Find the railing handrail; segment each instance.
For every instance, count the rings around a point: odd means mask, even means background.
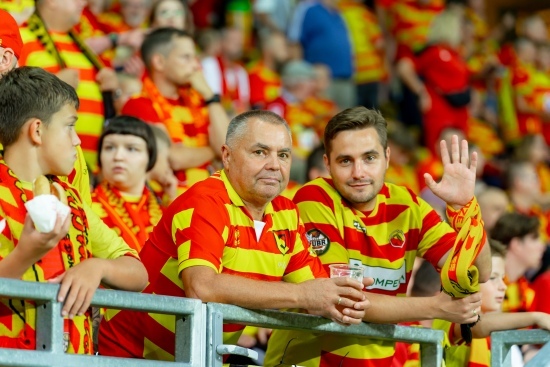
[[[1,279],[0,284],[0,297],[17,299],[32,300],[37,301],[36,340],[37,350],[24,350],[4,348],[0,348],[0,366],[21,366],[38,367],[63,366],[72,367],[76,366],[97,367],[115,366],[120,367],[146,366],[151,367],[203,367],[205,358],[205,323],[206,307],[200,300],[187,298],[147,294],[142,294],[135,292],[101,289],[96,290],[92,302],[93,306],[175,315],[175,362],[171,362],[70,354],[66,354],[63,349],[63,318],[61,314],[62,303],[56,300],[61,285],[8,279]]]
[[[219,312],[223,314],[224,323],[230,323],[247,325],[270,328],[319,332],[324,332],[336,334],[344,334],[348,336],[353,336],[414,343],[420,341],[430,343],[443,342],[444,332],[439,330],[390,324],[362,323],[357,325],[343,326],[333,322],[324,317],[301,313],[275,310],[255,310],[243,308],[234,305],[215,303],[207,303],[207,308],[214,312]]]
[[[251,310],[232,305],[216,303],[208,303],[206,307],[207,311],[207,333],[206,354],[207,358],[206,367],[222,367],[222,356],[218,352],[223,344],[223,323],[232,323],[279,329],[299,330],[309,332],[319,332],[385,340],[419,343],[421,347],[421,360],[423,366],[434,367],[440,366],[443,358],[443,345],[444,334],[442,330],[403,326],[391,324],[384,324],[362,323],[358,325],[343,326],[322,317],[300,313],[271,310]]]
[[[491,333],[491,365],[493,366],[512,367],[511,362],[510,349],[512,345],[537,344],[548,344],[550,341],[550,331],[544,330],[536,329],[534,330],[514,330],[500,331]]]

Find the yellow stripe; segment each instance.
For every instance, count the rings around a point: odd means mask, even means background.
[[[173,361],[175,357],[158,346],[148,339],[144,337],[144,345],[143,358],[147,359]]]
[[[185,269],[190,267],[197,266],[206,266],[212,268],[216,273],[220,273],[222,269],[217,269],[214,265],[206,260],[202,259],[189,259],[179,264],[178,269],[178,274]]]
[[[226,204],[225,205],[225,206],[230,218],[230,223],[234,226],[254,227],[253,222],[239,207],[237,207],[230,203]]]
[[[282,277],[290,259],[290,254],[284,255],[281,253],[278,254],[252,249],[225,247],[223,255],[223,264],[225,268],[235,271],[249,273],[266,275],[269,276]]]
[[[164,265],[160,271],[161,275],[162,274],[178,287],[183,290],[183,283],[180,277],[179,276],[180,272],[174,272],[173,270],[177,268],[177,263],[182,260],[181,256],[179,259],[169,258]],[[181,247],[182,246],[178,247],[178,254]]]
[[[182,211],[174,215],[172,222],[171,233],[173,242],[177,244],[175,235],[177,230],[183,230],[190,227],[191,222],[194,210],[194,208],[190,208]]]
[[[2,186],[0,186],[0,197],[2,197],[2,200],[9,204],[13,206],[17,206],[17,204],[10,191],[8,187]]]
[[[300,283],[305,281],[308,280],[314,279],[315,277],[311,270],[310,266],[305,266],[301,268],[284,276],[283,279],[285,282],[294,283]]]
[[[171,332],[172,334],[175,333],[175,316],[173,315],[151,313],[147,314],[159,324]]]

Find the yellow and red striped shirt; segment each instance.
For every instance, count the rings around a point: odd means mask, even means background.
[[[523,276],[514,282],[510,282],[505,277],[505,283],[508,285],[505,293],[505,298],[502,305],[502,312],[528,312],[532,311],[532,307],[535,296],[535,291],[531,287],[528,280]]]
[[[267,103],[275,99],[280,96],[282,84],[280,76],[273,70],[267,67],[264,62],[258,61],[248,68],[250,87],[250,102],[251,106],[260,107],[265,107]]]
[[[315,278],[327,276],[317,257],[310,250],[296,206],[290,200],[279,196],[266,206],[264,218],[265,226],[258,240],[256,236],[254,220],[249,215],[242,200],[231,185],[224,171],[220,171],[204,181],[197,183],[172,203],[152,233],[141,254],[150,276],[150,283],[144,292],[165,295],[186,297],[180,274],[184,269],[194,266],[206,266],[219,273],[241,276],[258,280],[278,282],[283,281],[296,283]],[[129,311],[108,310],[100,328],[100,351],[101,355],[126,356],[150,359],[173,360],[175,316],[148,314]],[[236,344],[244,325],[224,325],[224,343]]]
[[[356,210],[342,198],[329,178],[318,178],[304,185],[293,197],[303,219],[308,239],[325,267],[335,263],[346,263],[364,266],[364,275],[375,279],[375,283],[367,288],[369,292],[398,296],[405,296],[414,261],[417,256],[425,258],[437,267],[439,260],[453,247],[457,234],[429,205],[406,188],[386,183],[376,198],[376,206],[370,213],[364,213]],[[337,366],[344,360],[344,365],[352,367],[381,366],[390,366],[394,355],[394,343],[364,338],[328,335],[315,335],[302,332],[274,330],[269,342],[265,365],[276,365],[285,352],[285,359],[298,365],[310,367]],[[287,348],[287,342],[296,337]]]
[[[96,81],[97,72],[93,65],[81,51],[68,33],[62,33],[50,32],[53,41],[62,58],[69,69],[79,70],[79,81],[76,91],[80,101],[80,106],[78,112],[79,119],[76,125],[76,130],[81,140],[81,145],[86,162],[93,172],[97,172],[97,150],[98,140],[103,127],[104,117],[104,109],[102,96],[99,85]],[[22,54],[19,61],[20,65],[40,67],[52,73],[58,73],[61,69],[55,57],[46,50],[33,32],[28,28],[22,28],[21,33],[24,44]]]
[[[364,5],[353,0],[341,0],[338,4],[349,31],[353,49],[354,57],[355,73],[354,77],[357,84],[377,82],[387,79],[388,74],[384,64],[383,55],[376,47],[377,43],[382,42],[382,32],[375,15]]]
[[[67,236],[61,239],[57,246],[45,255],[23,274],[22,280],[34,282],[44,282],[61,274],[78,264],[92,257],[112,259],[128,255],[138,258],[137,253],[129,248],[124,242],[111,231],[105,232],[100,220],[81,199],[79,193],[71,186],[54,177],[53,180],[61,184],[65,190],[72,217],[71,225]],[[0,220],[6,220],[7,225],[0,235],[0,261],[8,256],[17,246],[22,234],[23,225],[27,211],[23,203],[33,198],[32,183],[20,181],[4,162],[0,162]],[[36,349],[36,302],[3,298],[0,302],[0,348]],[[75,316],[71,321],[67,318],[64,322],[65,340],[65,350],[70,353],[93,354],[91,311],[88,310],[83,316]]]

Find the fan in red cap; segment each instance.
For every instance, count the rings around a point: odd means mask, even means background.
[[[19,31],[19,28],[14,18],[6,11],[0,9],[0,48],[0,56],[6,56],[11,54],[6,49],[10,49],[12,54],[17,58],[20,57],[23,44]],[[0,61],[0,73],[7,71],[15,66],[15,62],[9,58],[7,65]]]

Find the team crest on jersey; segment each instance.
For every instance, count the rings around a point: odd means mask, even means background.
[[[403,231],[399,230],[395,230],[390,234],[389,238],[389,242],[392,247],[401,248],[405,245],[406,239],[406,238]]]
[[[288,230],[278,230],[273,232],[275,240],[275,241],[280,252],[284,255],[289,251],[290,237],[290,231]]]
[[[330,245],[330,241],[328,237],[318,229],[314,228],[307,231],[306,236],[309,243],[311,247],[316,254],[320,256],[328,251]]]

